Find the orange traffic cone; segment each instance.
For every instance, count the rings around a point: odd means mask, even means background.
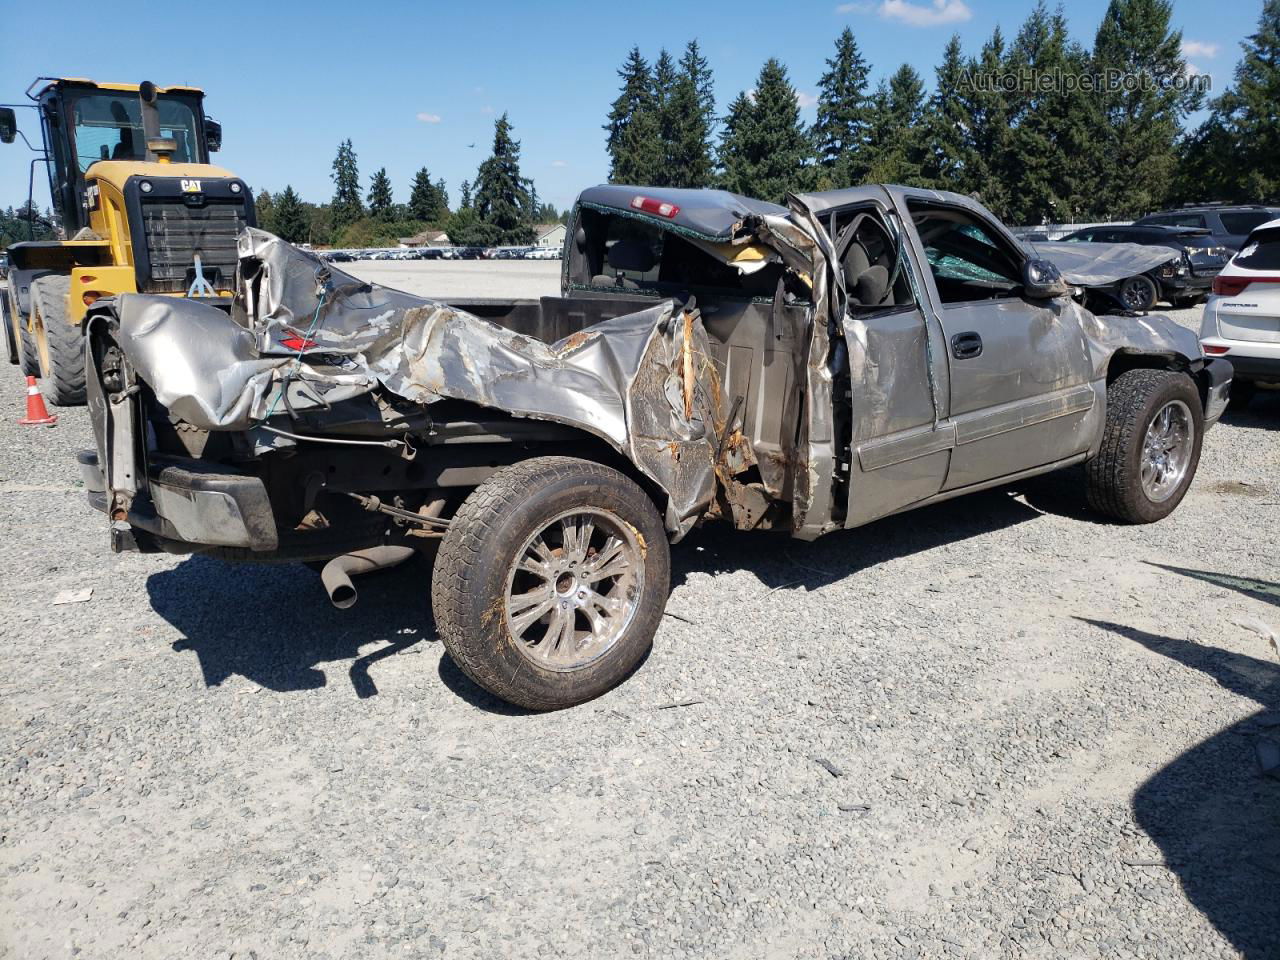
[[[16,422],[22,425],[52,425],[57,423],[57,417],[48,413],[42,396],[36,384],[36,378],[28,375],[27,379],[26,416]]]

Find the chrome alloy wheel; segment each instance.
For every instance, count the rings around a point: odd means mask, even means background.
[[[1149,423],[1143,443],[1140,475],[1144,494],[1153,502],[1163,502],[1173,495],[1180,487],[1188,471],[1194,447],[1194,421],[1188,406],[1182,400],[1172,400],[1159,409]]]
[[[582,668],[605,654],[625,633],[637,611],[644,586],[645,551],[635,529],[609,511],[596,508],[578,508],[556,516],[528,540],[516,555],[508,574],[505,612],[508,629],[522,655],[544,668],[564,671]]]

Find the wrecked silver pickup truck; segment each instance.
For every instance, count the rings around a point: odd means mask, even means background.
[[[543,710],[581,703],[619,684],[649,648],[667,598],[670,543],[711,519],[805,539],[1008,481],[1087,461],[1088,495],[1095,508],[1125,522],[1157,521],[1175,508],[1192,482],[1203,434],[1227,404],[1231,365],[1202,355],[1195,334],[1157,316],[1094,316],[1073,300],[1073,283],[1109,282],[1134,264],[1074,265],[1078,276],[1031,257],[981,205],[958,195],[879,185],[790,198],[788,208],[722,192],[601,186],[580,195],[567,237],[560,298],[436,302],[362,282],[259,230],[241,234],[236,298],[230,314],[198,302],[130,294],[96,303],[87,320],[88,391],[97,449],[79,456],[91,502],[109,516],[113,549],[210,553],[230,560],[323,562],[323,584],[340,607],[355,601],[351,577],[437,547],[431,586],[436,626],[451,656],[473,680],[512,703]]]

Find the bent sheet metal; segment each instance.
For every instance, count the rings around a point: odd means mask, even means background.
[[[682,311],[671,299],[601,322],[550,345],[448,305],[358,281],[265,232],[249,229],[240,238],[241,275],[239,296],[232,315],[195,301],[143,295],[123,295],[118,299],[116,339],[139,377],[152,388],[158,402],[190,425],[207,430],[248,430],[282,409],[305,410],[383,388],[411,402],[428,405],[443,399],[464,400],[514,415],[572,425],[600,437],[629,459],[668,494],[667,527],[682,536],[714,499],[718,428],[724,418],[706,334],[696,308]]]

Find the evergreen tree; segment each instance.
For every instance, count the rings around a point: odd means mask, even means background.
[[[1103,124],[1098,109],[1099,98],[1092,90],[1068,90],[1065,84],[1054,82],[1057,77],[1087,74],[1091,64],[1087,53],[1070,39],[1062,12],[1049,13],[1043,0],[1039,1],[1018,32],[1009,54],[1009,72],[1032,80],[1009,97],[1011,132],[1004,164],[1006,179],[1017,186],[1006,202],[1005,216],[1017,224],[1072,221],[1096,203],[1099,126]]]
[[[622,82],[620,93],[613,103],[604,129],[607,131],[606,148],[610,156],[610,181],[643,184],[651,182],[661,162],[660,138],[661,132],[657,118],[652,74],[638,47],[633,47],[618,74]],[[638,123],[643,128],[635,130]]]
[[[977,57],[969,60],[967,66],[972,81],[964,89],[965,110],[972,118],[972,151],[960,191],[974,195],[1000,218],[1009,217],[1009,200],[1016,182],[1016,172],[1009,160],[1011,136],[1009,100],[999,86],[999,80],[1007,73],[1007,52],[1003,35],[997,26]]]
[[[1280,103],[1280,0],[1265,0],[1256,31],[1241,44],[1243,56],[1235,69],[1232,86],[1212,102],[1210,117],[1186,140],[1180,191],[1182,200],[1199,201],[1208,198],[1238,202],[1280,202],[1280,121],[1276,105]]]
[[[771,58],[761,68],[753,100],[742,94],[731,105],[721,146],[722,179],[727,188],[746,195],[776,202],[783,202],[787,193],[807,189],[812,185],[812,144],[801,122],[795,89],[790,82],[785,68],[777,59]]]
[[[924,151],[920,128],[924,102],[923,81],[912,67],[904,63],[885,84],[884,80],[875,89],[868,114],[868,136],[859,172],[865,182],[923,186],[922,170]]]
[[[480,221],[473,206],[462,206],[447,218],[443,227],[451,243],[458,246],[488,246],[490,233]]]
[[[254,207],[257,223],[259,228],[271,233],[276,233],[274,222],[274,198],[268,190],[264,189],[253,194]]]
[[[283,191],[276,196],[274,204],[274,234],[291,243],[297,243],[308,240],[310,221],[300,199],[291,186],[287,185]]]
[[[826,60],[827,69],[820,79],[816,121],[812,133],[826,187],[837,188],[853,185],[857,182],[859,155],[866,139],[869,101],[867,94],[869,66],[860,52],[852,31],[847,26],[836,40],[835,56]]]
[[[661,113],[674,87],[677,76],[675,63],[667,50],[664,48],[659,51],[659,57],[655,60],[652,75],[652,99],[657,108]]]
[[[741,92],[730,104],[721,125],[720,142],[718,148],[718,164],[721,170],[719,181],[721,188],[734,192],[743,192],[742,188],[747,182],[748,157],[745,149],[748,141],[748,128],[752,119],[753,103],[745,92]]]
[[[380,168],[371,179],[371,185],[367,198],[369,206],[369,213],[375,218],[385,220],[391,218],[394,210],[391,182],[384,168]]]
[[[460,187],[460,198],[459,209],[471,209],[473,205],[472,187],[469,181],[464,180]]]
[[[335,192],[330,207],[330,213],[333,224],[340,228],[361,218],[364,214],[360,191],[357,159],[351,142],[349,138],[340,144],[333,164],[331,178],[335,185]]]
[[[614,159],[610,177],[610,182],[640,185],[664,185],[666,178],[664,170],[665,149],[660,118],[656,108],[650,107],[637,112],[625,129],[620,140],[618,153]]]
[[[477,176],[474,203],[476,212],[483,227],[487,245],[515,245],[532,243],[533,231],[528,218],[528,193],[520,173],[519,162],[520,144],[511,135],[512,129],[506,112],[495,121],[495,131],[492,155],[482,163]]]
[[[666,151],[664,185],[679,187],[707,187],[712,180],[713,166],[711,138],[714,121],[714,96],[710,69],[698,46],[697,40],[689,42],[679,63],[679,69],[661,106],[663,135]]]
[[[966,97],[966,64],[963,58],[959,35],[953,35],[944,51],[943,62],[936,69],[936,86],[922,125],[922,179],[935,188],[965,192],[974,160],[973,152],[974,122],[970,101]]]
[[[1181,31],[1171,29],[1172,3],[1168,0],[1111,0],[1095,37],[1094,69],[1105,77],[1110,70],[1115,76],[1135,77],[1142,82],[1109,84],[1101,98],[1102,116],[1098,135],[1102,142],[1100,159],[1106,163],[1096,197],[1099,208],[1114,218],[1139,215],[1163,204],[1177,163],[1175,143],[1183,117],[1201,106],[1199,95],[1172,83],[1186,73],[1186,63],[1181,52]]]
[[[415,174],[411,184],[409,204],[409,215],[411,219],[423,222],[435,222],[447,215],[447,196],[443,192],[443,179],[437,185],[432,182],[427,168],[423,167]]]

